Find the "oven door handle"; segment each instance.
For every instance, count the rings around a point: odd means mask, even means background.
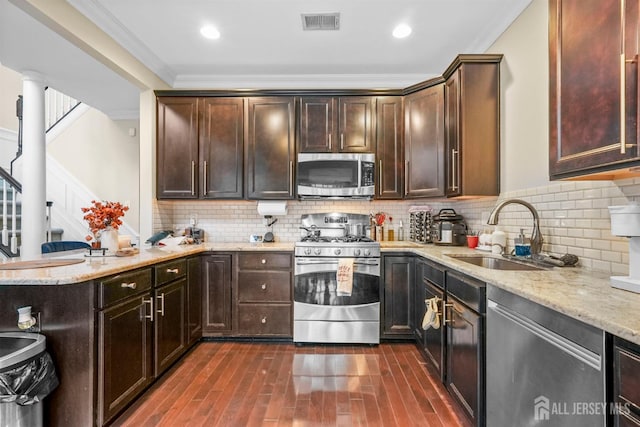
[[[333,264],[337,265],[339,261],[336,259],[326,260],[328,259],[320,259],[307,258],[303,259],[296,259],[295,262],[296,265],[310,265],[329,264],[333,265]],[[379,259],[369,259],[365,261],[354,261],[354,265],[375,266],[379,265],[380,263]]]

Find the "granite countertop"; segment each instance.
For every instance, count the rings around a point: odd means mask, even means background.
[[[578,267],[555,267],[547,270],[531,271],[511,271],[493,270],[467,263],[446,255],[450,254],[467,255],[477,254],[477,251],[463,247],[427,245],[406,242],[381,242],[382,253],[399,252],[410,253],[421,256],[484,281],[489,284],[501,288],[640,345],[640,294],[612,288],[609,281],[609,275],[582,269]],[[141,248],[140,253],[129,257],[85,257],[84,251],[72,251],[42,257],[57,259],[85,259],[82,263],[51,268],[41,268],[22,270],[0,270],[0,286],[5,285],[55,285],[79,283],[129,270],[204,252],[261,251],[293,251],[294,242],[258,243],[224,243],[209,242],[199,245],[184,245],[160,248]]]

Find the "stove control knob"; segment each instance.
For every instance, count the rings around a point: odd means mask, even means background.
[[[356,256],[360,256],[361,252],[361,250],[359,249],[354,249],[354,255]]]
[[[321,254],[321,250],[320,248],[316,248],[315,250],[314,248],[314,253],[315,255],[319,255]]]
[[[311,248],[305,248],[304,250],[304,254],[307,255],[311,255]]]
[[[364,255],[366,256],[370,256],[371,254],[371,250],[369,249],[365,249]]]
[[[342,249],[334,249],[334,254],[336,255],[340,255],[342,251],[340,250]]]

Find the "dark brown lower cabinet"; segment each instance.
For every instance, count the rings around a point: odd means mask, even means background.
[[[99,317],[98,384],[97,425],[101,426],[110,420],[116,415],[153,381],[152,352],[153,329],[151,306],[152,297],[150,292],[130,298],[119,304],[99,312]],[[76,393],[82,393],[81,389]]]
[[[186,351],[187,347],[186,327],[187,281],[185,277],[166,285],[160,287],[155,290],[155,364],[154,368],[155,376],[158,377]]]
[[[217,254],[202,256],[202,278],[203,300],[204,304],[203,311],[203,336],[213,336],[231,333],[232,329],[232,254]]]
[[[416,272],[416,284],[415,291],[416,299],[415,303],[416,309],[416,324],[414,328],[419,347],[423,354],[436,370],[441,380],[444,381],[445,349],[445,326],[443,322],[442,313],[445,304],[444,295],[444,270],[432,263],[422,260],[417,263]],[[426,301],[433,298],[436,298],[440,323],[438,328],[430,327],[426,330],[422,329],[422,321],[427,309]]]
[[[201,271],[202,267],[201,256],[187,259],[187,278],[188,276],[187,285],[187,341],[189,347],[202,337],[202,288]]]
[[[613,399],[619,410],[614,412],[614,427],[640,426],[640,346],[619,338],[615,336],[614,340],[613,361]]]
[[[409,339],[413,337],[413,292],[414,260],[413,256],[403,256],[385,255],[383,263],[384,274],[383,281],[384,296],[383,301],[383,324],[382,337],[391,338],[407,338]]]

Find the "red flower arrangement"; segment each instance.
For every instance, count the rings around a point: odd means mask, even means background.
[[[85,240],[89,241],[97,237],[101,231],[109,227],[117,230],[122,223],[121,218],[130,207],[125,206],[118,202],[111,202],[107,201],[103,202],[92,200],[92,206],[80,208],[84,214],[85,212],[83,219],[87,221],[89,225],[89,228],[93,235],[87,235]]]

